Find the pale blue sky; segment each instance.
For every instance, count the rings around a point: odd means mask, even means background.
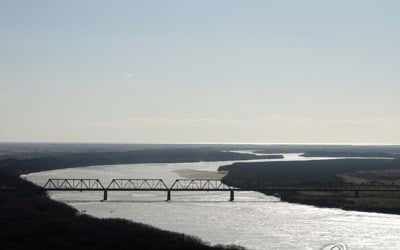
[[[0,141],[113,142],[183,143],[196,142],[253,142],[278,143],[282,142],[321,143],[400,143],[400,1],[235,1],[231,0],[197,1],[82,1],[0,0]]]

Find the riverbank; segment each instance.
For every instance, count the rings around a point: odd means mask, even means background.
[[[86,192],[78,193],[57,192],[50,195],[56,200],[66,202],[82,213],[101,218],[124,218],[128,220],[155,226],[164,230],[182,233],[189,233],[214,244],[236,244],[252,249],[320,249],[324,246],[333,242],[341,242],[348,243],[351,249],[398,249],[399,245],[396,240],[400,230],[400,216],[370,213],[349,212],[337,209],[322,209],[312,206],[299,205],[283,202],[277,202],[278,199],[255,192],[241,192],[235,193],[236,202],[228,202],[229,194],[225,192],[193,193],[173,193],[171,202],[165,202],[165,193],[152,192],[144,195],[140,193],[114,193],[109,196],[111,202],[99,202],[103,194]],[[187,169],[216,172],[219,166],[232,164],[232,160],[226,162],[216,161],[210,162],[155,164],[141,164],[85,167],[74,169],[55,170],[35,173],[29,175],[28,179],[41,186],[49,178],[73,178],[77,177],[107,180],[111,178],[143,178],[154,177],[161,178],[170,183],[179,177],[173,170]],[[306,160],[288,153],[283,160]]]
[[[131,164],[144,163],[173,163],[211,161],[243,160],[266,159],[282,159],[283,155],[256,155],[248,153],[239,153],[206,149],[185,149],[151,149],[122,152],[105,152],[83,153],[73,153],[53,154],[49,156],[34,158],[21,159],[13,158],[7,158],[0,161],[0,169],[10,173],[21,174],[26,174],[31,172],[35,172],[58,169],[90,166],[97,165]]]
[[[175,233],[155,228],[150,226],[121,219],[101,219],[82,214],[72,207],[43,196],[40,188],[22,179],[17,175],[35,170],[52,169],[51,164],[60,163],[54,166],[54,170],[70,166],[65,163],[65,154],[61,157],[56,156],[32,159],[9,159],[1,162],[0,167],[0,218],[0,249],[28,249],[32,247],[42,249],[101,249],[180,249],[222,250],[226,249],[235,250],[244,248],[237,246],[224,246],[220,245],[212,246],[198,238],[179,233]],[[194,161],[209,159],[241,158],[254,157],[242,154],[234,154],[215,151],[209,155],[203,155],[208,152],[192,152],[189,156],[185,155],[185,160],[190,156],[189,160]],[[176,152],[161,150],[162,155],[157,156],[156,152],[145,152],[134,153],[138,155],[154,155],[150,160],[159,160],[164,157],[169,157],[172,162],[178,159],[183,159],[181,155],[189,152]],[[95,153],[92,159],[85,154],[83,162],[80,156],[78,162],[75,157],[69,163],[74,162],[76,166],[95,162],[100,163],[105,159],[103,153],[99,160]],[[4,191],[8,189],[17,189],[20,191]],[[114,160],[109,160],[102,163],[109,163]],[[142,156],[138,161],[144,161]],[[40,163],[45,163],[43,167]]]
[[[209,171],[197,170],[185,169],[182,169],[178,170],[174,170],[173,172],[177,174],[181,177],[183,178],[194,179],[214,179],[221,180],[227,173],[227,171]]]
[[[255,188],[262,185],[289,186],[338,186],[352,184],[382,184],[391,185],[393,184],[400,185],[400,160],[358,159],[336,160],[293,162],[270,162],[248,163],[236,163],[229,166],[220,167],[219,170],[228,171],[228,174],[222,180],[229,185],[241,188]],[[393,192],[384,193],[382,192],[360,192],[359,196],[355,197],[354,192],[281,192],[277,193],[267,193],[265,194],[278,196],[284,201],[321,207],[338,208],[357,211],[387,213],[394,214],[400,214],[400,194]]]
[[[0,249],[13,250],[34,248],[39,249],[158,249],[172,249],[231,250],[244,249],[236,246],[211,246],[197,238],[187,235],[160,230],[150,226],[121,219],[100,219],[81,214],[73,208],[67,205],[42,196],[40,190],[31,190],[36,186],[17,177],[0,172],[0,188],[17,188],[21,191],[0,191]]]

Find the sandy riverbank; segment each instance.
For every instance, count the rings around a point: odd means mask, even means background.
[[[185,169],[181,169],[179,170],[174,170],[173,172],[177,174],[181,177],[183,178],[202,179],[222,179],[227,173],[227,171],[207,171],[197,170]]]

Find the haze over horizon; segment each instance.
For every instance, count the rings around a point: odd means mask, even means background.
[[[392,1],[246,1],[225,0],[217,1],[58,1],[42,0],[38,1],[0,0],[0,57],[0,141],[17,142],[115,142],[138,143],[323,143],[400,144],[400,70],[400,2]]]

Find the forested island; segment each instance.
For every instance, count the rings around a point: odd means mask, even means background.
[[[351,184],[364,185],[372,184],[373,185],[400,185],[400,160],[396,159],[340,159],[336,160],[323,160],[288,162],[267,162],[245,163],[235,163],[231,165],[219,167],[219,170],[228,171],[228,173],[223,179],[224,182],[235,187],[250,189],[269,185],[274,186],[328,186],[339,186]],[[323,207],[328,207],[362,211],[400,214],[400,194],[396,192],[360,192],[359,197],[354,197],[354,192],[281,192],[277,193],[267,193],[265,194],[278,196],[284,201],[313,205]]]

